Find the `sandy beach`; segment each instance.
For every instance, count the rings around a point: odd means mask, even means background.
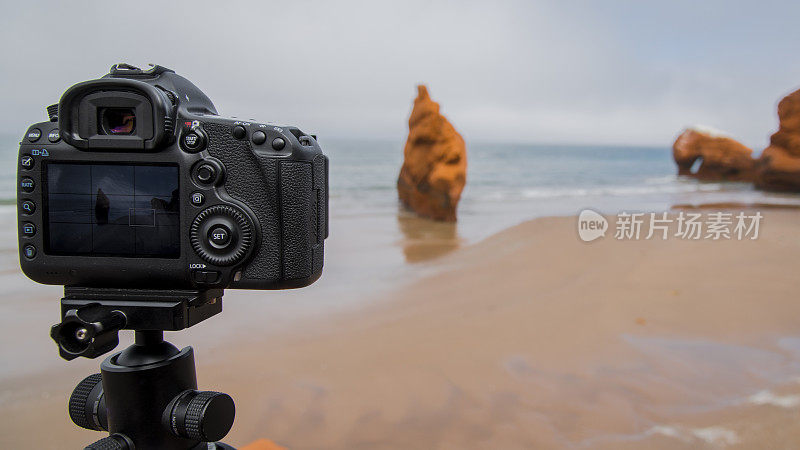
[[[241,317],[254,314],[256,293],[229,291],[226,295],[226,313],[175,337],[175,342],[195,345],[200,386],[229,392],[237,401],[237,420],[226,442],[240,446],[264,436],[291,448],[722,448],[787,448],[800,437],[797,415],[800,410],[800,304],[797,300],[798,210],[766,209],[758,240],[615,240],[611,235],[589,244],[578,240],[575,217],[541,218],[513,227],[472,245],[459,246],[452,232],[403,221],[406,238],[395,247],[413,253],[415,275],[391,289],[369,291],[376,297],[356,308],[344,308],[292,318],[268,317],[267,310],[280,311],[280,305],[262,306],[263,326],[238,326]],[[32,348],[50,352],[51,369],[3,378],[0,438],[6,448],[75,448],[97,438],[97,434],[76,429],[66,416],[66,399],[74,383],[94,369],[98,361],[61,362],[43,337],[43,327],[57,315],[54,299],[28,312],[27,322],[38,327]],[[333,240],[330,257],[336,261],[337,248]],[[426,252],[440,257],[425,261]],[[49,359],[38,352],[31,359]]]

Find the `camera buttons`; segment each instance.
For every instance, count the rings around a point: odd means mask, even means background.
[[[30,215],[34,213],[36,209],[36,205],[34,202],[29,200],[26,200],[21,203],[20,208],[23,214],[28,215]]]
[[[52,143],[57,143],[60,139],[60,134],[58,129],[54,129],[49,132],[48,137],[48,141]]]
[[[36,128],[30,130],[26,136],[29,142],[35,142],[39,140],[41,136],[42,133],[40,129]]]
[[[214,205],[200,212],[195,218],[190,228],[190,242],[197,255],[210,264],[218,266],[229,266],[240,262],[250,250],[253,238],[253,226],[248,216],[237,208],[227,205]]]
[[[191,177],[198,186],[206,187],[220,184],[224,177],[224,166],[217,160],[213,158],[209,158],[197,162],[193,167],[191,173]]]
[[[199,192],[196,192],[192,193],[190,201],[195,206],[201,206],[204,202],[205,201],[205,197],[203,193]]]
[[[247,134],[247,133],[246,129],[242,126],[241,125],[237,125],[233,127],[232,134],[235,138],[240,140],[245,138]]]
[[[30,155],[24,155],[20,157],[20,167],[24,169],[30,169],[34,167],[35,162],[32,156]]]
[[[184,146],[189,149],[193,150],[199,148],[200,141],[200,137],[195,133],[191,132],[184,135],[183,140]]]
[[[282,150],[285,146],[285,141],[283,138],[277,137],[279,138],[275,138],[272,142],[272,148],[275,150]]]
[[[33,179],[29,177],[23,177],[20,181],[20,187],[22,191],[28,193],[32,192],[35,188],[35,183]]]
[[[218,282],[220,278],[221,274],[219,271],[199,270],[194,270],[192,273],[195,282],[199,284],[213,284]]]
[[[36,233],[36,228],[34,224],[29,222],[25,222],[22,224],[21,231],[22,235],[27,237],[31,237],[35,235]]]
[[[180,139],[181,148],[190,153],[196,153],[204,149],[207,141],[206,136],[199,124],[195,124],[182,135]]]
[[[260,145],[265,143],[267,138],[266,134],[262,131],[257,131],[253,133],[252,138],[252,142],[257,145]]]
[[[34,259],[37,253],[37,250],[35,246],[31,244],[28,244],[23,247],[23,255],[28,259]]]
[[[209,184],[213,182],[216,175],[216,171],[214,167],[208,164],[203,164],[197,169],[196,176],[197,180],[201,183],[205,184]]]
[[[211,228],[208,232],[207,236],[210,243],[214,246],[221,249],[226,247],[227,245],[231,243],[231,234],[230,230],[224,225],[218,225]]]

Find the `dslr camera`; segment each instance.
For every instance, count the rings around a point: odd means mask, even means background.
[[[219,116],[211,100],[190,81],[159,65],[146,70],[119,63],[104,77],[76,84],[65,92],[58,103],[47,108],[51,120],[30,125],[19,147],[18,188],[20,266],[28,277],[40,283],[99,288],[198,289],[225,288],[262,289],[298,288],[311,284],[322,274],[324,241],[328,234],[328,161],[314,137],[297,128]]]

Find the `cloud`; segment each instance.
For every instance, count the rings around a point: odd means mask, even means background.
[[[44,116],[44,107],[54,102],[70,84],[104,74],[113,62],[156,63],[170,67],[192,80],[213,99],[222,114],[294,124],[323,136],[403,139],[416,82],[426,82],[443,110],[468,139],[543,142],[618,143],[668,145],[683,126],[698,122],[714,125],[760,149],[776,126],[775,105],[781,96],[800,86],[800,64],[791,56],[800,52],[800,30],[788,18],[797,17],[798,7],[790,4],[715,2],[702,6],[687,2],[643,6],[636,2],[465,2],[415,1],[389,2],[137,2],[123,5],[97,1],[80,3],[20,2],[8,7],[0,22],[1,56],[5,66],[0,74],[0,93],[4,101],[0,130],[15,133]]]

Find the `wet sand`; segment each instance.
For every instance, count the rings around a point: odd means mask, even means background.
[[[291,448],[645,448],[793,448],[800,442],[800,303],[797,291],[800,211],[765,210],[758,241],[615,240],[609,237],[587,244],[577,238],[575,217],[535,219],[472,245],[461,245],[457,234],[443,228],[433,231],[411,221],[397,223],[406,235],[395,247],[403,261],[415,261],[395,285],[364,289],[370,299],[347,308],[323,308],[320,313],[273,317],[289,303],[265,305],[257,293],[226,293],[226,313],[179,335],[175,342],[192,342],[197,352],[200,386],[229,392],[237,400],[237,421],[227,441],[238,446],[264,436]],[[99,361],[61,362],[48,346],[53,364],[44,370],[6,374],[1,382],[0,439],[4,448],[75,448],[97,438],[95,433],[77,430],[66,418],[66,398],[73,385]],[[54,321],[57,309],[54,302],[25,309],[29,322],[43,328]],[[322,299],[326,293],[314,290],[297,297]],[[46,348],[39,332],[31,345]],[[251,318],[263,313],[262,322]]]

